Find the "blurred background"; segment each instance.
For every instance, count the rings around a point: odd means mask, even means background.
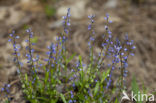
[[[89,21],[87,16],[91,14],[96,14],[96,20],[95,24],[96,34],[96,42],[95,51],[99,52],[101,37],[105,29],[104,28],[105,23],[104,18],[105,14],[109,12],[110,18],[113,22],[110,26],[114,37],[122,38],[125,33],[129,33],[129,38],[135,41],[136,48],[136,52],[134,57],[130,57],[128,70],[129,72],[126,80],[129,86],[133,75],[135,76],[140,86],[144,85],[151,91],[155,90],[156,84],[156,0],[0,0],[0,87],[2,87],[4,83],[15,83],[14,87],[11,94],[14,94],[14,100],[19,103],[22,103],[22,99],[21,94],[22,94],[21,89],[18,82],[18,77],[16,71],[16,67],[12,61],[12,48],[8,41],[9,36],[7,35],[13,30],[15,30],[17,34],[21,36],[20,42],[23,47],[26,45],[23,41],[26,39],[25,28],[31,27],[35,35],[34,42],[38,44],[35,48],[37,54],[38,53],[44,57],[47,50],[46,48],[51,42],[55,42],[55,39],[58,34],[61,33],[62,27],[62,16],[67,14],[67,8],[71,8],[71,30],[70,37],[68,43],[68,48],[71,53],[74,52],[81,54],[85,58],[88,56],[87,51],[88,47],[87,44],[88,36],[89,38],[87,27]],[[22,61],[26,61],[23,58]]]

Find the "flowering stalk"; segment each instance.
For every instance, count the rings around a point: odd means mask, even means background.
[[[63,22],[64,32],[62,36],[62,53],[64,51],[63,55],[65,64],[65,68],[63,69],[65,69],[65,73],[66,77],[67,77],[67,56],[66,45],[67,45],[66,41],[68,38],[69,33],[70,29],[69,31],[70,27],[70,24],[71,26],[70,21],[70,16],[71,16],[70,12],[70,8],[68,8],[67,11],[67,15],[65,16],[63,16]],[[68,78],[65,78],[65,85],[67,83],[68,79]]]
[[[89,49],[90,53],[89,52],[90,56],[89,54],[91,64],[90,67],[92,67],[93,63],[93,57],[94,59],[93,50],[94,40],[95,40],[94,36],[95,32],[94,28],[94,24],[95,20],[94,22],[95,15],[91,15],[87,17],[90,19],[90,24],[88,25],[89,35],[90,35],[88,45],[89,45]]]

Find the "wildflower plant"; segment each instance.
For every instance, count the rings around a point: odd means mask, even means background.
[[[30,28],[26,30],[26,35],[28,35],[28,39],[24,41],[27,43],[25,56],[27,59],[27,64],[29,69],[29,73],[22,72],[22,68],[23,64],[20,60],[20,55],[19,51],[20,49],[20,45],[16,43],[16,40],[20,38],[14,31],[10,34],[9,42],[13,43],[14,54],[13,52],[14,57],[14,61],[16,64],[18,69],[17,70],[22,86],[23,90],[26,100],[32,103],[92,103],[105,103],[112,102],[112,95],[118,91],[120,95],[125,88],[126,88],[124,82],[125,78],[127,75],[128,59],[129,55],[134,56],[134,52],[135,46],[133,45],[133,41],[129,41],[128,35],[125,36],[125,40],[121,41],[118,38],[114,39],[111,31],[109,25],[113,21],[109,20],[109,16],[107,13],[104,19],[107,23],[104,27],[105,31],[104,35],[102,35],[101,51],[98,54],[94,52],[95,40],[96,40],[95,36],[96,34],[94,25],[95,21],[94,22],[95,15],[88,16],[89,20],[88,30],[89,34],[88,46],[89,50],[89,62],[85,64],[81,55],[72,54],[72,55],[69,54],[67,48],[66,48],[70,32],[70,25],[71,27],[70,18],[70,8],[69,8],[66,16],[63,16],[63,32],[56,38],[57,42],[55,43],[51,43],[51,45],[47,47],[49,49],[46,53],[49,57],[43,60],[47,63],[43,63],[40,59],[39,55],[35,55],[35,51],[32,46],[35,45],[31,40],[34,34]],[[112,80],[113,73],[115,69],[119,71],[121,76],[117,77],[118,82],[119,83],[112,87],[110,86],[113,85]],[[114,102],[120,102],[120,96],[116,96]],[[72,62],[78,55],[78,59],[75,64]],[[43,70],[43,75],[39,75],[39,70]],[[2,92],[4,92],[6,88],[2,88]],[[75,65],[70,68],[69,64]]]

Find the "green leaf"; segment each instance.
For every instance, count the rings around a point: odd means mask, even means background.
[[[62,99],[64,103],[68,103],[67,102],[63,94],[60,94],[61,98]]]
[[[79,57],[80,69],[82,69],[78,72],[80,72],[80,81],[83,82],[84,80],[84,72],[82,66],[82,57],[80,55]]]
[[[152,94],[156,95],[156,91],[155,90]]]
[[[99,89],[99,87],[100,83],[98,82],[97,81],[94,91],[94,97],[96,95]]]
[[[9,100],[5,100],[5,103],[9,103]]]
[[[103,82],[107,77],[110,72],[110,69],[108,69],[107,72],[103,72],[102,77],[101,83],[103,83]]]
[[[73,59],[76,54],[75,53],[71,55],[66,61],[67,64]]]
[[[144,84],[142,86],[143,94],[146,94],[147,92],[147,90]]]
[[[29,28],[29,25],[26,24],[25,23],[23,27],[25,31],[27,29]]]
[[[37,97],[37,99],[42,100],[45,102],[49,102],[49,99],[42,97]]]
[[[34,37],[30,39],[31,43],[37,43],[38,39],[38,37],[34,36],[36,37]]]
[[[78,97],[80,101],[83,100],[85,100],[85,97],[83,93],[81,92],[82,93],[78,94]]]
[[[118,99],[116,98],[114,103],[119,103]]]
[[[49,72],[46,72],[45,76],[45,80],[44,81],[46,86],[49,76]]]
[[[88,88],[89,88],[89,84],[86,84],[85,87]]]
[[[43,68],[45,71],[46,73],[46,66],[43,66]]]
[[[79,54],[79,60],[81,66],[82,64],[82,58]]]
[[[137,83],[136,79],[133,75],[132,84],[131,83],[132,87],[132,90],[135,96],[136,93],[136,99],[138,99],[139,87]],[[141,101],[137,100],[137,103],[143,103]]]

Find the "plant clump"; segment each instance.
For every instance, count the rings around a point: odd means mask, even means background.
[[[88,16],[89,20],[88,31],[90,35],[88,42],[89,53],[88,57],[89,59],[89,63],[85,64],[81,55],[72,54],[70,55],[66,47],[68,40],[70,32],[71,21],[70,20],[71,15],[70,12],[70,8],[69,8],[66,16],[63,16],[63,27],[64,29],[62,33],[56,38],[57,42],[55,43],[51,43],[51,45],[47,47],[49,49],[46,53],[49,57],[43,60],[47,63],[44,65],[40,59],[40,56],[35,54],[35,50],[33,49],[34,43],[32,43],[32,38],[35,36],[30,28],[26,30],[28,39],[24,41],[28,44],[25,49],[26,53],[25,56],[27,59],[27,63],[30,73],[22,72],[22,66],[24,65],[20,60],[20,50],[21,46],[15,41],[21,37],[17,35],[14,30],[10,35],[10,39],[8,40],[13,46],[14,54],[13,52],[14,57],[14,61],[17,66],[17,70],[22,86],[23,92],[25,96],[26,100],[32,103],[101,103],[116,102],[116,103],[120,102],[120,96],[116,96],[115,99],[112,99],[112,95],[116,93],[120,95],[125,88],[125,78],[127,75],[128,59],[129,55],[134,56],[134,51],[135,47],[133,44],[133,40],[129,40],[128,35],[126,35],[122,43],[118,38],[114,39],[111,31],[109,25],[113,21],[109,20],[109,16],[107,13],[104,19],[107,23],[104,27],[105,31],[104,35],[101,36],[103,40],[101,44],[101,51],[97,54],[94,53],[95,40],[96,40],[95,36],[96,34],[94,25],[95,21],[94,22],[95,15]],[[115,69],[120,71],[120,76],[116,78],[118,82],[115,86],[111,87],[113,73]],[[8,88],[10,88],[9,84],[4,87],[1,91],[7,94],[9,93]],[[72,67],[68,67],[72,60],[77,57],[78,57]],[[39,70],[44,71],[42,77],[39,73]],[[107,60],[110,62],[105,62]]]

